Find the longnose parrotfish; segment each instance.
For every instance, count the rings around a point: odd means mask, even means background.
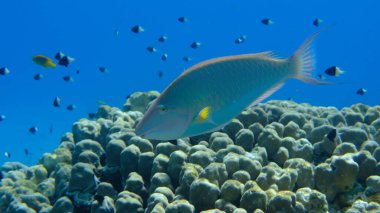
[[[32,56],[32,60],[37,64],[46,68],[55,68],[56,66],[56,64],[48,57],[41,55],[37,55],[33,57]]]
[[[310,84],[328,84],[311,77],[314,69],[314,56],[312,46],[313,39],[320,33],[315,33],[303,43],[301,47],[291,56],[285,59],[274,57],[272,52],[266,52],[222,57],[204,61],[189,68],[170,84],[156,100],[152,103],[147,111],[135,128],[136,134],[147,139],[168,140],[194,136],[218,130],[222,128],[245,109],[260,102],[282,87],[289,78],[294,78]]]

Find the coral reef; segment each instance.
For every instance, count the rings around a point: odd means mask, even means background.
[[[339,110],[333,107],[318,107],[286,101],[271,101],[257,105],[244,111],[219,131],[190,138],[179,139],[175,141],[157,141],[144,139],[134,134],[134,127],[141,118],[150,102],[158,97],[159,93],[153,91],[144,93],[140,92],[130,95],[122,110],[104,105],[100,106],[94,120],[81,119],[73,124],[72,132],[64,135],[58,148],[51,153],[45,153],[36,165],[29,167],[17,162],[8,162],[1,166],[0,197],[0,212],[166,212],[171,213],[214,212],[333,212],[337,211],[356,212],[375,212],[380,210],[380,106],[371,107],[361,104],[356,104]]]

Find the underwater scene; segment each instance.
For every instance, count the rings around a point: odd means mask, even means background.
[[[351,1],[254,0],[168,1],[140,0],[80,1],[14,0],[0,2],[0,48],[0,213],[86,213],[180,213],[341,212],[380,212],[380,75],[378,71],[380,51],[380,2],[375,0]]]

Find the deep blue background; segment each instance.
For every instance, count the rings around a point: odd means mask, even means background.
[[[194,64],[203,60],[219,56],[274,50],[281,56],[287,57],[310,35],[324,27],[328,27],[316,41],[317,63],[317,74],[323,72],[329,66],[336,65],[347,72],[339,78],[326,78],[338,84],[326,86],[307,85],[292,79],[270,99],[286,99],[291,96],[296,102],[306,102],[316,105],[329,105],[341,108],[359,102],[371,105],[379,104],[379,58],[380,18],[378,14],[380,2],[375,0],[349,1],[339,1],[323,0],[318,1],[284,0],[255,1],[251,0],[185,1],[131,1],[127,0],[109,1],[94,0],[90,1],[67,0],[63,1],[47,1],[14,0],[0,2],[0,67],[7,66],[11,71],[11,75],[0,76],[0,113],[8,116],[0,125],[0,164],[7,160],[16,160],[28,164],[34,164],[43,152],[50,152],[58,146],[60,137],[66,132],[71,130],[72,123],[97,109],[97,100],[101,100],[112,106],[122,106],[127,95],[135,91],[162,90],[185,69]],[[55,69],[46,69],[33,63],[32,56],[39,54],[53,57],[58,50],[77,59],[67,68],[60,66]],[[130,28],[137,24],[143,26],[146,32],[137,35],[131,32]],[[51,103],[56,95],[62,97],[62,108],[54,108]],[[241,35],[247,35],[245,44],[235,45],[233,40]],[[369,92],[364,96],[356,96],[356,89],[364,86]],[[265,26],[259,21],[267,17],[273,19],[275,25]],[[194,41],[200,41],[203,45],[195,51],[188,46]],[[325,20],[319,28],[312,25],[312,21],[318,17]],[[35,135],[31,135],[27,129],[36,124],[40,131]],[[72,83],[63,82],[62,77],[69,74],[76,80]],[[159,43],[156,39],[163,34],[169,37],[166,43]],[[146,46],[155,46],[159,51],[153,54],[146,51]],[[78,107],[73,113],[66,110],[67,104],[74,104]],[[32,78],[37,72],[46,76],[40,81],[36,81]],[[189,22],[180,24],[177,20],[181,16],[188,16]],[[105,74],[98,71],[99,66],[106,66],[110,72]],[[159,59],[164,52],[170,56],[165,63]],[[185,55],[194,58],[190,63],[182,60]],[[6,159],[3,154],[6,150],[11,153],[11,159]],[[24,147],[30,150],[30,156],[24,156]],[[165,76],[160,80],[157,74],[161,70]],[[49,133],[49,129],[52,124],[54,133]],[[120,32],[118,37],[114,32],[117,28]],[[75,74],[76,69],[81,70],[79,75]]]

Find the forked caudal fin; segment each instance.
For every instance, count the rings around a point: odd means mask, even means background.
[[[292,65],[290,66],[294,69],[294,73],[293,77],[306,83],[315,84],[330,84],[330,82],[320,81],[312,77],[312,72],[315,68],[315,60],[316,62],[315,55],[313,49],[313,42],[316,37],[322,32],[320,30],[309,37],[299,48],[288,60]]]

